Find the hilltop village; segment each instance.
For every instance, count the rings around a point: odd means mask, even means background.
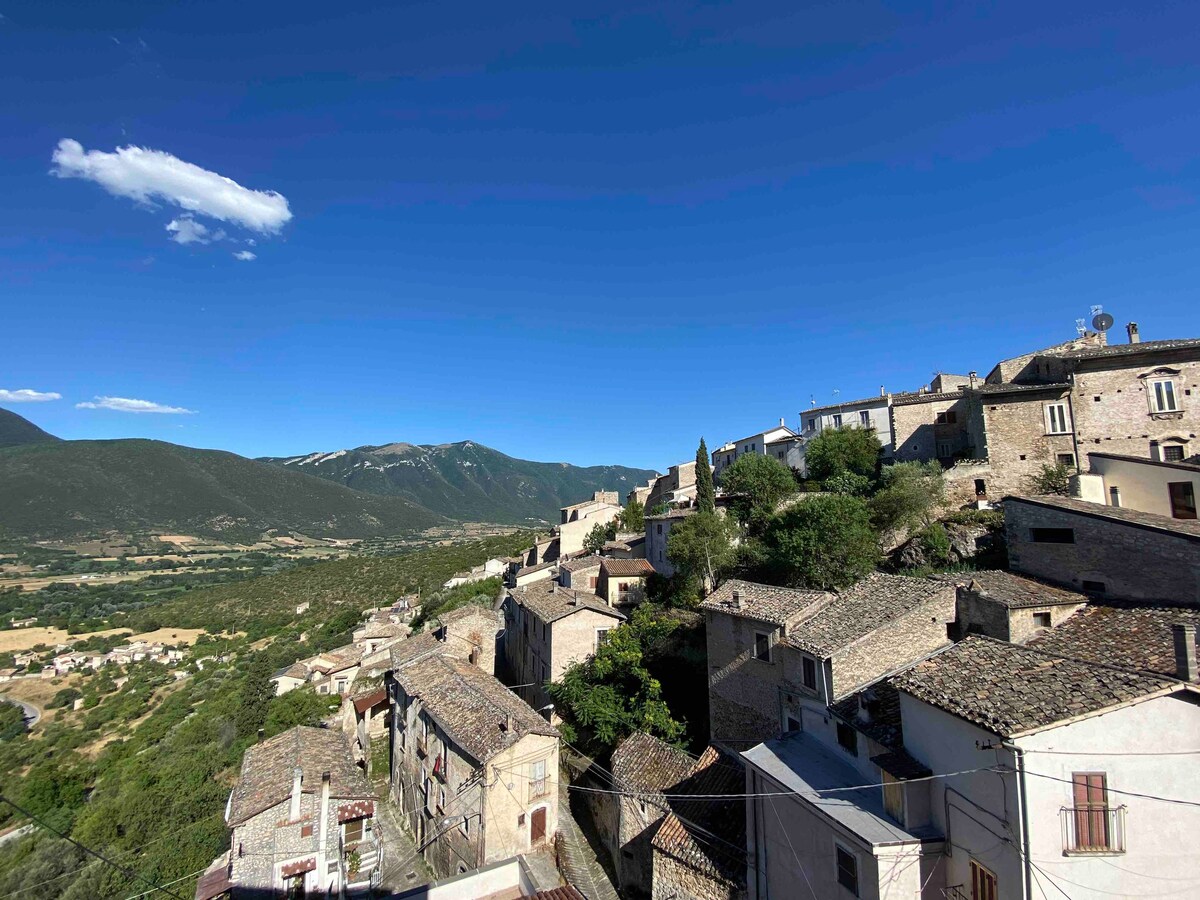
[[[325,727],[295,727],[249,748],[225,810],[229,847],[201,878],[194,897],[588,898],[728,900],[779,898],[1094,898],[1183,895],[1200,876],[1188,838],[1200,821],[1200,676],[1196,633],[1200,620],[1200,408],[1200,339],[1147,340],[1130,323],[1123,343],[1096,332],[997,362],[985,373],[939,374],[927,385],[804,410],[796,427],[780,423],[709,449],[624,494],[602,490],[562,509],[560,523],[517,556],[491,559],[446,581],[448,591],[488,586],[478,597],[427,618],[420,597],[390,598],[366,615],[351,642],[274,673],[276,694],[308,689],[342,701]],[[687,628],[701,643],[681,650]]]

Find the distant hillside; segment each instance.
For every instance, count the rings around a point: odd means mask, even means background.
[[[295,530],[312,536],[359,537],[396,534],[440,524],[445,519],[402,498],[361,493],[296,470],[266,464],[221,451],[195,449],[158,441],[130,439],[124,440],[29,443],[0,449],[0,529],[12,536],[59,538],[110,531],[126,532],[159,529],[239,540],[253,539],[266,529]]]
[[[48,433],[19,415],[8,410],[0,408],[0,448],[29,444],[60,441],[57,437]]]
[[[516,459],[477,443],[465,442],[437,445],[390,444],[293,457],[262,459],[285,469],[305,472],[367,493],[403,497],[436,513],[461,520],[526,525],[539,521],[557,522],[559,508],[590,496],[596,490],[618,490],[621,496],[656,473],[650,470],[611,466],[579,467],[564,463],[544,463]]]

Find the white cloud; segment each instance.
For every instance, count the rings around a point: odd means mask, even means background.
[[[8,390],[0,389],[0,402],[15,403],[52,401],[61,399],[61,394],[54,392],[41,392],[28,389]]]
[[[84,409],[105,409],[133,413],[184,414],[192,414],[194,410],[178,407],[169,406],[144,400],[117,397],[97,396],[94,401],[77,403],[75,408]]]
[[[97,150],[85,151],[80,143],[71,139],[62,139],[52,155],[52,174],[61,178],[79,178],[94,181],[112,194],[145,203],[160,199],[186,210],[226,222],[234,223],[263,234],[277,233],[292,217],[287,199],[277,192],[248,189],[223,176],[182,160],[166,152],[133,146],[119,147],[112,153]]]
[[[240,251],[233,253],[234,258],[241,261],[251,261],[256,259],[256,254],[249,251]]]
[[[198,243],[207,244],[211,240],[209,229],[201,223],[197,222],[190,216],[181,216],[168,223],[164,228],[173,234],[170,240],[180,244]]]

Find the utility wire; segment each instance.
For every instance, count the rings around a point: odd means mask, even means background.
[[[0,800],[45,829],[65,840],[129,878],[144,882],[152,887],[156,891],[160,891],[179,900],[185,900],[179,894],[165,889],[133,869],[125,869],[102,854],[79,842],[49,825],[30,812],[1,794]]]
[[[1108,787],[1107,792],[1122,795],[1193,807],[1200,807],[1200,801],[1195,801],[1122,790]],[[1030,770],[1026,770],[1026,774],[1067,784],[1075,784],[1070,780]]]

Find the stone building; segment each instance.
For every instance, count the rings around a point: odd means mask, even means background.
[[[711,452],[711,464],[714,477],[719,477],[720,473],[742,455],[749,454],[766,455],[768,445],[796,435],[794,431],[785,425],[785,419],[780,418],[778,426],[766,429],[738,440],[726,443]]]
[[[1200,495],[1200,463],[1141,458],[1107,453],[1088,452],[1088,472],[1076,477],[1076,496],[1089,501],[1117,507],[1123,507],[1177,519],[1197,519],[1197,499]]]
[[[890,410],[890,428],[894,445],[893,458],[896,462],[937,460],[948,466],[956,459],[970,454],[964,391],[956,389],[945,392],[922,392],[893,397]],[[969,384],[975,381],[973,374],[962,383]]]
[[[695,461],[691,460],[671,466],[666,474],[658,477],[651,482],[650,489],[641,500],[647,510],[653,509],[661,504],[673,505],[680,504],[690,504],[696,497],[696,488]]]
[[[563,587],[592,593],[596,592],[599,579],[602,559],[599,555],[592,554],[558,561],[558,583]]]
[[[248,749],[243,757],[241,773],[228,801],[227,824],[232,830],[227,878],[234,896],[315,896],[370,887],[380,862],[382,850],[375,822],[375,795],[362,772],[352,764],[346,740],[339,731],[298,726]]]
[[[1062,589],[1029,577],[1006,571],[982,570],[948,578],[957,581],[956,610],[956,635],[979,634],[1014,643],[1022,643],[1067,619],[1088,603],[1089,598],[1083,594]]]
[[[646,579],[656,571],[646,559],[619,559],[603,559],[600,568],[600,573],[596,591],[610,606],[631,606],[640,603],[645,598],[644,588]]]
[[[583,549],[584,540],[596,525],[607,525],[622,512],[619,493],[599,491],[589,500],[562,508],[561,519],[558,529],[558,555],[563,557],[575,554]]]
[[[657,572],[665,577],[671,577],[675,570],[667,555],[667,547],[671,526],[697,511],[693,508],[682,509],[674,509],[659,515],[647,515],[644,520],[645,530],[645,539],[644,548],[645,557]]]
[[[544,686],[546,682],[558,680],[567,667],[588,657],[603,643],[608,633],[626,618],[594,593],[565,588],[552,581],[542,581],[522,588],[510,589],[503,604],[504,619],[503,648],[506,675],[521,697],[537,710],[547,709],[551,702]]]
[[[1014,497],[1004,500],[1005,533],[1011,569],[1097,596],[1132,599],[1165,599],[1200,605],[1200,523],[1058,496]]]
[[[391,710],[392,768],[390,782],[392,799],[427,863],[440,876],[459,874],[551,844],[558,827],[558,731],[492,676],[467,662],[439,652],[419,658],[399,660],[388,681]]]

